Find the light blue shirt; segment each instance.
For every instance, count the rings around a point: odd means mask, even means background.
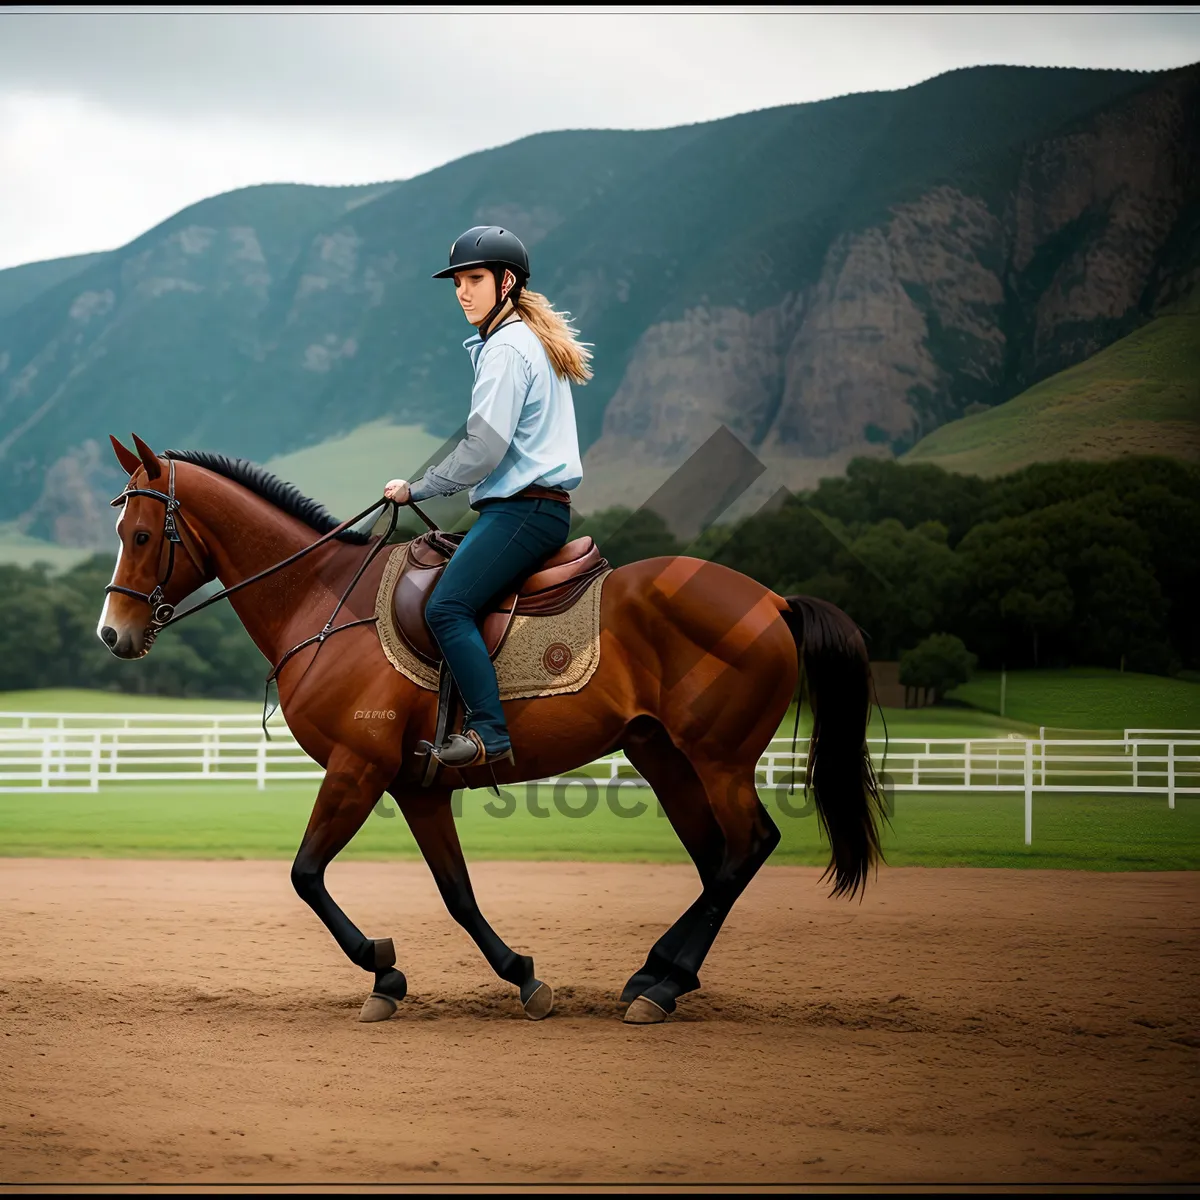
[[[449,495],[470,487],[470,503],[511,496],[528,485],[574,489],[582,480],[582,469],[570,382],[556,374],[539,339],[522,320],[513,320],[502,325],[484,342],[477,333],[464,342],[476,370],[466,434],[448,457],[410,486],[412,499],[419,501],[438,495]]]

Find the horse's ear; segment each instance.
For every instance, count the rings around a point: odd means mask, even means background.
[[[135,432],[132,437],[140,458],[140,462],[146,469],[148,478],[152,480],[158,477],[162,472],[162,465],[156,454]]]
[[[125,447],[115,436],[110,434],[110,439],[116,456],[121,466],[131,477],[142,463],[137,455]]]

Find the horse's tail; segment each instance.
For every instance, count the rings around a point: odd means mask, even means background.
[[[860,630],[850,617],[831,603],[812,597],[790,596],[783,616],[795,640],[813,714],[813,730],[809,748],[806,787],[812,786],[819,820],[831,843],[832,860],[822,879],[833,877],[832,895],[853,895],[865,885],[868,872],[882,858],[878,824],[886,813],[866,745],[866,728],[872,695],[868,655]]]

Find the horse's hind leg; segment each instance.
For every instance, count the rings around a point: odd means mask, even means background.
[[[493,930],[480,911],[475,898],[454,822],[450,791],[404,791],[397,789],[390,791],[396,800],[430,869],[440,893],[451,916],[475,942],[496,974],[519,989],[520,997],[526,1015],[535,1020],[548,1016],[553,1006],[553,992],[550,986],[535,978],[533,957],[516,954]]]
[[[392,940],[367,938],[348,918],[326,890],[324,879],[326,867],[359,830],[382,793],[386,782],[379,768],[339,748],[333,753],[290,875],[296,892],[315,911],[349,959],[360,968],[375,974],[375,986],[360,1015],[360,1021],[384,1020],[395,1012],[408,987],[403,973],[395,969],[395,953]]]
[[[677,834],[696,866],[703,890],[701,895],[652,947],[644,965],[628,980],[621,994],[622,1001],[628,1003],[665,978],[672,969],[675,957],[682,948],[692,924],[704,907],[704,894],[721,866],[724,850],[724,837],[713,815],[704,785],[689,759],[674,745],[661,723],[651,717],[640,717],[630,723],[621,744],[629,761],[651,786]],[[679,994],[699,988],[699,980],[694,976],[689,979],[678,978]]]
[[[667,970],[633,997],[625,1018],[628,1023],[658,1023],[674,1010],[678,998],[699,986],[698,973],[734,903],[780,841],[779,831],[760,801],[756,791],[753,767],[741,770],[692,767],[701,781],[709,810],[722,835],[722,847],[715,870],[702,871],[703,892],[653,950],[649,963],[654,962],[656,975],[663,959],[668,960]]]

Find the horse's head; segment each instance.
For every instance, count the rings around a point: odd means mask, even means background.
[[[215,576],[204,544],[189,525],[175,493],[175,462],[160,457],[135,434],[136,455],[110,435],[118,461],[130,476],[128,485],[111,503],[121,510],[115,527],[120,541],[115,569],[97,627],[97,634],[113,654],[126,660],[147,654],[159,629],[179,601]]]

